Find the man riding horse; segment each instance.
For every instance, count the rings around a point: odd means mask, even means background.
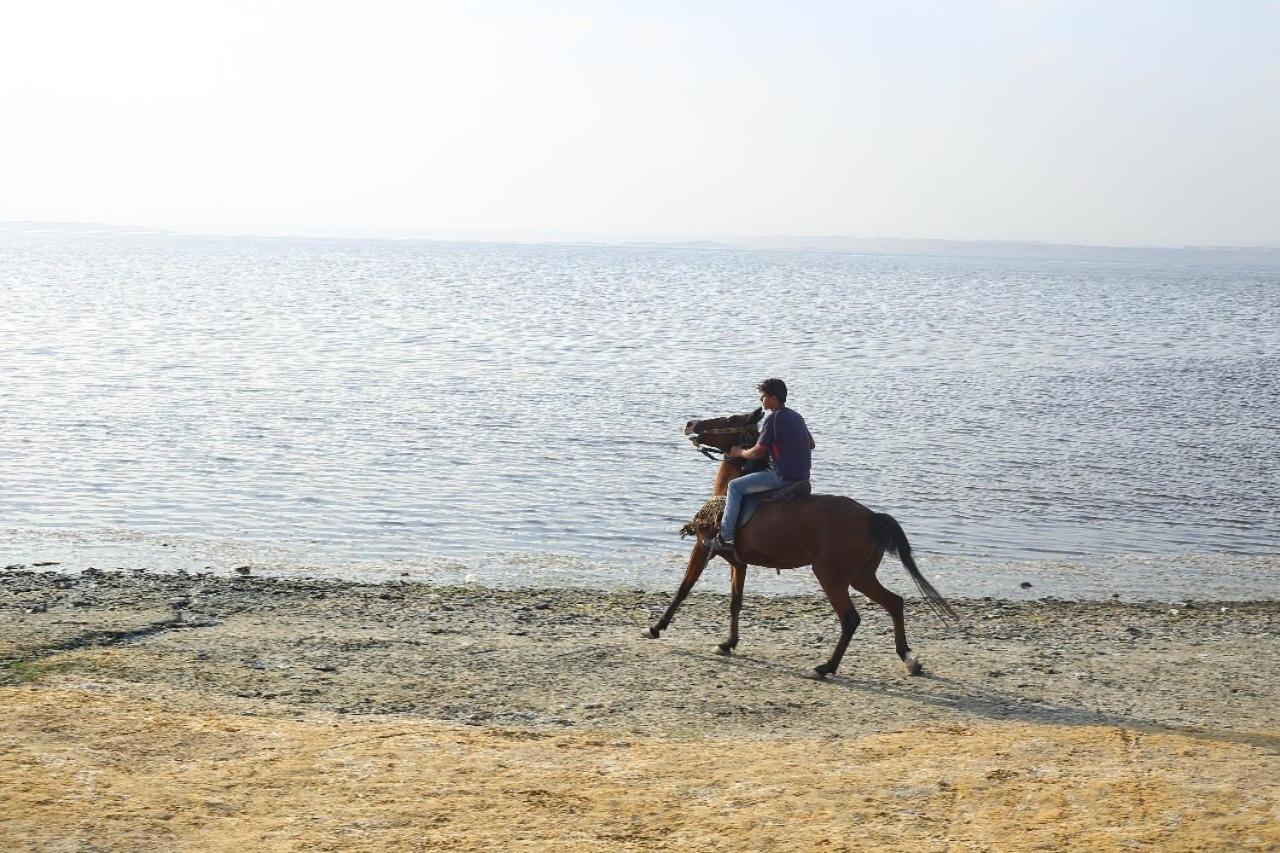
[[[717,451],[725,455],[718,467],[712,495],[728,500],[721,527],[726,537],[724,558],[731,568],[730,634],[716,649],[717,654],[730,655],[738,644],[739,619],[748,564],[781,570],[810,566],[840,622],[840,635],[829,659],[809,672],[807,677],[821,679],[835,673],[861,620],[849,592],[854,589],[883,608],[892,619],[896,652],[912,676],[923,670],[906,640],[904,599],[884,587],[875,576],[884,554],[896,554],[920,591],[926,606],[947,622],[959,623],[959,617],[920,572],[904,530],[890,514],[874,512],[846,495],[807,495],[810,451],[815,445],[801,416],[785,408],[786,386],[778,379],[769,379],[759,385],[763,407],[750,413],[687,421],[683,433],[705,456]],[[683,579],[662,616],[643,635],[656,641],[667,628],[711,560],[715,526],[710,500],[687,526],[699,539],[691,550]],[[734,534],[743,495],[792,483],[800,493],[793,500],[764,502],[735,538]],[[748,473],[731,461],[742,456],[759,459],[768,453],[774,468],[761,474]],[[743,451],[740,446],[752,440],[766,408],[770,415],[753,447]]]
[[[788,392],[783,380],[769,377],[757,386],[763,408],[768,412],[761,426],[758,442],[748,450],[733,445],[724,456],[728,459],[740,458],[752,460],[768,457],[770,468],[744,475],[729,482],[720,533],[711,541],[712,553],[731,556],[735,553],[734,539],[743,499],[746,495],[781,489],[794,483],[808,481],[810,475],[811,451],[816,445],[801,415],[785,406]]]

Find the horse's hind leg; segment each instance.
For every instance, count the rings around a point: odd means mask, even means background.
[[[891,617],[894,627],[896,650],[910,675],[918,675],[922,670],[922,666],[912,653],[906,639],[904,615],[904,599],[882,586],[875,576],[859,577],[854,583],[854,588],[885,609]]]
[[[838,571],[825,569],[815,565],[814,570],[820,583],[840,621],[841,635],[829,660],[815,668],[811,673],[805,675],[810,678],[822,679],[836,671],[845,653],[850,641],[860,622],[860,618],[849,595],[847,579]]]
[[[747,565],[731,561],[731,597],[730,620],[730,633],[725,642],[718,644],[717,649],[717,654],[729,656],[738,643],[739,635],[739,619],[742,603]]]

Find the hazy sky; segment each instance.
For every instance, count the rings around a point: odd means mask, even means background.
[[[0,16],[0,219],[74,220],[180,228],[272,224],[445,235],[519,230],[622,235],[750,236],[788,234],[1047,240],[1131,245],[1280,244],[1280,2],[670,2],[176,2],[6,3]]]

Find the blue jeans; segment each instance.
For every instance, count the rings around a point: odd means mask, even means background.
[[[728,485],[727,497],[721,525],[721,537],[727,540],[733,540],[744,496],[780,488],[787,483],[772,468],[756,473],[745,475],[731,481]]]

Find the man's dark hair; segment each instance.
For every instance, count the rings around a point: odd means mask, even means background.
[[[787,387],[783,380],[776,378],[769,378],[762,381],[757,387],[759,393],[776,397],[780,403],[785,404],[787,396]]]

